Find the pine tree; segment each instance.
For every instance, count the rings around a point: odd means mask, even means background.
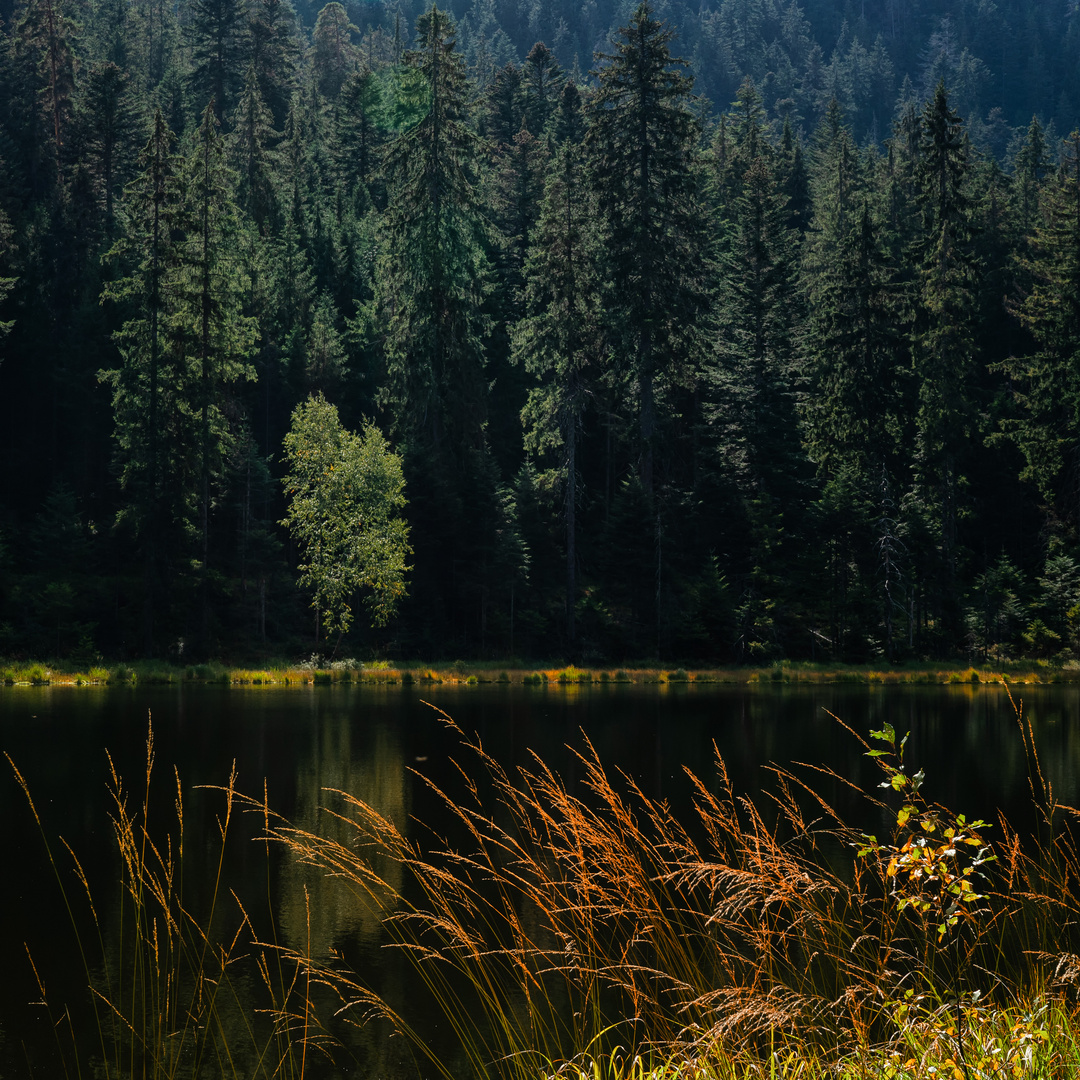
[[[537,137],[543,136],[559,99],[564,78],[559,64],[551,50],[542,42],[538,42],[530,49],[523,67],[522,84],[524,99],[524,122],[529,132]]]
[[[1050,161],[1044,131],[1037,116],[1033,116],[1028,127],[1025,138],[1015,158],[1014,186],[1018,213],[1022,228],[1029,229],[1033,226],[1038,207],[1038,190],[1049,169]]]
[[[114,223],[114,202],[117,192],[123,185],[135,155],[136,145],[134,141],[139,127],[139,115],[131,94],[128,77],[112,61],[93,65],[88,74],[80,107],[80,125],[86,156],[92,164],[104,203],[106,236],[111,239]]]
[[[121,303],[129,316],[115,336],[123,366],[101,373],[112,389],[120,483],[143,555],[143,651],[148,657],[156,653],[156,624],[164,571],[176,554],[176,536],[185,515],[184,497],[180,492],[192,470],[189,455],[194,441],[190,411],[182,406],[188,396],[187,373],[182,357],[182,341],[176,341],[176,293],[173,288],[179,260],[176,242],[182,220],[182,193],[172,136],[159,109],[155,115],[153,132],[138,161],[139,173],[126,195],[128,229],[111,256],[127,272],[108,285],[102,298]]]
[[[512,145],[514,138],[520,129],[524,116],[524,98],[520,67],[509,62],[497,72],[485,94],[482,107],[483,133],[496,147]]]
[[[527,449],[538,458],[556,454],[556,471],[564,491],[567,643],[572,650],[575,645],[575,609],[577,602],[577,566],[578,446],[592,382],[597,378],[602,347],[600,297],[596,273],[596,236],[591,226],[592,202],[585,181],[579,148],[566,144],[558,150],[549,173],[540,214],[526,268],[526,315],[514,331],[514,356],[536,380],[522,416]]]
[[[388,206],[383,225],[379,305],[386,323],[385,338],[387,377],[383,398],[393,411],[398,431],[438,447],[445,443],[458,450],[482,445],[486,393],[483,344],[486,261],[483,251],[484,226],[473,180],[478,140],[465,123],[467,92],[463,60],[456,51],[453,25],[448,15],[434,7],[417,22],[418,47],[404,58],[422,79],[429,104],[427,113],[388,145],[385,169],[388,182]]]
[[[711,427],[727,468],[746,495],[793,502],[800,457],[796,416],[796,389],[792,338],[796,304],[792,236],[785,222],[785,204],[769,161],[760,155],[745,173],[721,251],[716,355],[709,372]]]
[[[639,477],[647,497],[652,497],[658,430],[657,396],[689,380],[696,360],[704,295],[703,274],[706,261],[697,176],[692,159],[700,129],[690,109],[692,78],[679,70],[686,62],[673,58],[669,47],[675,33],[656,20],[648,3],[642,3],[621,33],[614,55],[601,56],[597,89],[586,110],[590,124],[585,143],[605,232],[604,252],[610,293],[607,305],[615,355],[624,358],[611,377],[626,383],[638,423],[637,453]]]
[[[563,85],[554,117],[552,133],[556,144],[568,142],[576,147],[584,141],[586,127],[581,94],[577,84],[567,80]]]
[[[35,87],[38,104],[31,108],[39,114],[49,134],[57,191],[62,187],[65,158],[65,141],[68,137],[73,105],[74,81],[74,59],[70,44],[70,28],[58,0],[30,0],[16,26],[13,41],[16,64],[30,66],[32,83]]]
[[[808,320],[806,344],[812,382],[805,411],[808,450],[821,469],[833,473],[846,466],[867,477],[877,475],[884,466],[895,477],[898,463],[896,436],[904,421],[898,412],[903,406],[897,385],[903,354],[895,323],[896,313],[891,292],[891,276],[869,203],[864,196],[858,210],[850,211],[843,225],[826,226],[813,240],[817,254],[808,270]],[[822,196],[816,204],[828,206]]]
[[[343,86],[337,113],[336,152],[339,174],[347,190],[354,192],[353,204],[361,192],[365,209],[367,199],[375,198],[376,204],[381,206],[383,201],[380,183],[373,192],[380,149],[385,141],[385,119],[383,97],[378,78],[369,70],[361,70],[354,73]]]
[[[917,175],[921,225],[912,254],[918,268],[916,320],[913,343],[915,376],[919,390],[916,423],[917,496],[937,513],[938,593],[946,635],[954,641],[959,631],[957,564],[961,458],[978,432],[975,405],[975,362],[973,324],[977,275],[967,183],[971,155],[960,117],[951,109],[944,86],[939,84],[933,100],[924,107]]]
[[[242,83],[244,70],[242,59],[244,50],[244,7],[240,0],[191,0],[186,34],[191,53],[191,68],[188,81],[194,104],[200,116],[207,104],[211,104],[218,121],[232,114],[237,94]]]
[[[498,278],[507,298],[507,308],[513,312],[518,310],[523,284],[524,265],[532,234],[539,216],[547,158],[542,142],[523,125],[512,146],[501,152],[493,185],[493,216],[504,240]]]
[[[336,101],[345,82],[358,69],[359,53],[353,42],[353,36],[359,32],[349,19],[344,7],[333,0],[320,10],[312,36],[313,45],[311,55],[312,69],[320,94],[329,101]]]
[[[232,184],[225,162],[224,144],[211,103],[207,105],[184,171],[190,224],[184,247],[184,270],[181,283],[188,340],[188,362],[192,370],[199,450],[198,520],[201,591],[201,636],[203,648],[209,648],[209,615],[210,521],[216,487],[221,476],[226,450],[233,434],[227,389],[238,380],[255,377],[248,360],[258,334],[253,320],[242,315],[243,273],[238,258]]]
[[[250,63],[233,125],[233,133],[230,139],[230,154],[238,175],[237,196],[240,207],[264,236],[277,233],[280,227],[281,212],[277,187],[277,165],[272,148],[278,137],[272,126],[272,115],[263,100],[254,64]]]
[[[297,86],[300,52],[297,30],[296,14],[288,0],[254,0],[249,9],[247,32],[247,43],[249,63],[254,70],[260,95],[273,116],[272,126],[279,130],[283,127],[290,103]]]
[[[1047,183],[1040,223],[1031,239],[1024,263],[1032,285],[1016,312],[1038,346],[1031,355],[1012,357],[1003,364],[1013,383],[1020,415],[1006,422],[1006,431],[1023,453],[1026,462],[1023,477],[1034,483],[1053,518],[1066,525],[1073,536],[1080,525],[1080,273],[1080,132],[1074,131],[1066,142],[1059,174]]]

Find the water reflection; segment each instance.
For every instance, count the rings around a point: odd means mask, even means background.
[[[345,792],[373,807],[407,834],[410,800],[404,752],[397,727],[381,723],[373,728],[364,724],[364,711],[355,705],[325,708],[313,726],[308,751],[297,763],[295,804],[290,819],[297,828],[349,847],[355,843],[355,830],[339,792]],[[369,951],[381,942],[377,899],[363,894],[340,877],[326,877],[289,855],[284,862],[279,889],[279,915],[285,941],[290,947],[324,957],[350,939]],[[392,890],[400,890],[403,881],[399,865],[380,860],[375,869]]]

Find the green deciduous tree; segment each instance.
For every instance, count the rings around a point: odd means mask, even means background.
[[[282,481],[288,501],[287,515],[283,522],[302,549],[299,583],[312,592],[317,622],[328,632],[345,633],[351,625],[356,594],[361,591],[373,625],[383,626],[394,614],[406,591],[407,559],[411,553],[408,524],[400,514],[407,502],[401,461],[375,426],[368,423],[360,436],[343,428],[336,408],[319,393],[294,409],[291,428],[284,440],[286,474]]]

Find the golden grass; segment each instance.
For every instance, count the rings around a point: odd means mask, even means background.
[[[345,790],[328,793],[332,829],[302,829],[272,814],[267,797],[241,797],[231,776],[218,820],[216,885],[198,909],[183,895],[184,805],[176,776],[176,820],[163,835],[149,828],[154,742],[148,737],[144,794],[134,804],[113,770],[113,823],[122,866],[120,942],[105,941],[82,869],[70,848],[78,887],[66,900],[88,907],[100,940],[79,943],[88,983],[94,987],[100,1042],[93,1055],[111,1074],[304,1076],[315,1050],[335,1058],[343,1047],[334,1025],[386,1023],[415,1047],[421,1074],[439,1073],[449,1080],[742,1080],[1070,1078],[1080,1074],[1080,856],[1072,832],[1080,813],[1059,803],[1040,768],[1030,724],[1016,708],[1040,828],[1030,840],[1002,819],[994,825],[995,841],[966,862],[959,837],[981,845],[980,826],[926,800],[889,731],[881,762],[888,790],[862,793],[888,829],[879,841],[849,827],[814,789],[813,777],[846,784],[832,772],[772,768],[772,789],[756,801],[734,791],[720,756],[710,776],[687,775],[694,792],[694,814],[683,821],[621,773],[609,773],[587,740],[576,754],[571,784],[538,758],[512,774],[442,714],[461,744],[460,794],[419,778],[439,806],[427,826],[415,822],[410,836],[384,813]],[[309,931],[303,948],[286,948],[222,890],[226,845],[240,809],[254,813],[264,841],[351,891],[361,909],[377,911],[386,940],[412,965],[417,986],[395,1009],[340,952],[312,955],[310,901],[303,891]],[[433,1015],[461,1049],[450,1058],[426,1042],[420,1030]],[[237,989],[255,965],[265,1003],[255,1014]],[[964,881],[973,902],[961,904],[955,930],[937,928],[954,896],[964,901]]]
[[[5,754],[37,824],[72,923],[94,1015],[95,1044],[89,1047],[77,1034],[66,1003],[54,1010],[48,994],[48,972],[40,972],[27,948],[43,1005],[49,1010],[66,1075],[146,1076],[160,1079],[202,1075],[283,1078],[302,1076],[305,1048],[318,1040],[319,1031],[305,1022],[299,1035],[292,1028],[297,1016],[308,1017],[308,989],[295,962],[278,950],[273,940],[255,948],[251,923],[238,898],[225,890],[224,870],[239,805],[233,772],[225,788],[215,836],[194,838],[190,858],[213,869],[208,892],[195,898],[185,894],[185,806],[179,775],[173,772],[175,817],[170,826],[150,828],[155,756],[152,728],[146,741],[146,768],[141,792],[128,792],[110,759],[111,825],[121,862],[118,895],[104,899],[112,909],[104,920],[102,897],[93,897],[86,873],[75,851],[63,840],[64,854],[56,853],[44,831],[32,794],[16,764]],[[250,1010],[249,981],[260,977],[273,1021]],[[269,810],[263,805],[263,821],[269,822]]]
[[[31,685],[178,684],[185,681],[256,687],[265,686],[363,685],[382,686],[429,684],[455,685],[514,684],[554,687],[635,684],[659,686],[797,684],[914,685],[980,685],[1000,683],[1003,677],[1016,686],[1080,681],[1080,665],[1063,666],[1044,661],[1021,662],[1005,665],[956,668],[943,664],[909,664],[892,668],[782,661],[767,667],[700,668],[543,666],[511,668],[458,661],[444,665],[409,664],[395,665],[385,661],[341,661],[296,664],[273,663],[261,668],[232,667],[216,662],[181,667],[159,662],[139,662],[71,671],[60,665],[40,662],[0,665],[0,685]]]
[[[1064,1003],[1079,977],[1080,858],[1068,832],[1056,831],[1049,843],[1029,845],[1003,820],[995,878],[955,934],[938,933],[935,922],[898,902],[897,883],[884,858],[853,854],[869,844],[796,774],[776,767],[773,790],[763,805],[735,794],[719,757],[714,778],[689,777],[696,791],[696,820],[684,824],[622,774],[610,775],[587,742],[576,758],[581,785],[572,789],[541,760],[512,776],[444,716],[473,762],[461,768],[469,796],[464,803],[432,786],[441,822],[425,842],[410,839],[377,810],[345,791],[336,792],[335,820],[352,831],[344,841],[279,823],[269,833],[299,860],[348,884],[359,902],[381,910],[386,934],[409,957],[428,995],[419,1009],[437,1014],[455,1032],[475,1077],[535,1077],[550,1062],[595,1063],[616,1052],[648,1062],[692,1062],[727,1075],[750,1075],[766,1061],[786,1075],[917,1076],[987,1076],[1020,1060],[1007,1033],[1021,1033],[1026,1069],[1052,1038],[1042,1018],[1018,1023],[1017,1016],[1053,1015],[1074,1033],[1076,1016]],[[311,978],[337,991],[340,1014],[362,1023],[374,1000],[358,971],[312,960]],[[1042,779],[1024,722],[1019,728],[1032,762],[1033,794],[1048,826],[1073,812],[1057,805]],[[443,1064],[409,1019],[380,1008],[438,1069]],[[951,885],[941,867],[958,854],[943,843],[930,879]],[[906,814],[893,828],[893,851],[911,831]],[[919,821],[956,822],[943,808],[929,808]],[[867,801],[887,813],[874,792]]]

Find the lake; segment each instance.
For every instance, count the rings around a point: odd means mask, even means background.
[[[863,735],[889,721],[898,732],[911,731],[906,761],[925,770],[928,797],[958,811],[993,820],[999,809],[1019,824],[1032,821],[1025,754],[1012,707],[1001,687],[813,686],[441,686],[414,687],[231,688],[227,687],[0,687],[0,742],[26,779],[69,886],[71,862],[55,840],[61,834],[77,854],[96,897],[115,897],[118,865],[110,815],[108,751],[134,805],[141,804],[148,718],[152,717],[157,762],[151,789],[151,833],[171,827],[177,768],[184,800],[186,893],[195,908],[216,864],[191,852],[215,837],[223,797],[201,785],[224,785],[235,761],[239,790],[261,798],[265,786],[271,807],[306,828],[316,829],[327,788],[350,791],[409,831],[411,817],[437,819],[438,801],[412,770],[453,792],[456,774],[450,759],[469,760],[431,705],[443,709],[504,766],[527,765],[535,752],[571,781],[581,768],[566,746],[583,747],[586,736],[606,766],[623,770],[650,797],[667,799],[679,815],[688,813],[690,790],[683,765],[708,781],[714,774],[714,745],[726,762],[735,790],[753,795],[769,782],[769,762],[822,764],[863,786],[876,784],[876,766],[829,712]],[[28,943],[52,1003],[80,1001],[85,983],[64,904],[26,800],[5,764],[0,795],[5,831],[4,885],[0,900],[0,1078],[49,1073],[55,1064],[51,1030],[23,946]],[[392,979],[376,922],[339,892],[282,856],[274,857],[269,887],[263,846],[245,840],[230,849],[225,881],[241,895],[270,893],[282,937],[296,945],[308,934],[316,951],[341,946],[381,978]],[[1072,686],[1020,687],[1046,775],[1061,802],[1080,804],[1080,688]],[[849,795],[840,782],[823,778],[818,789],[861,826],[876,830],[888,824]],[[390,1055],[358,1041],[356,1075],[408,1073],[404,1051]],[[257,833],[262,818],[248,815],[238,827],[248,835]],[[305,926],[303,887],[312,897],[310,926]]]

